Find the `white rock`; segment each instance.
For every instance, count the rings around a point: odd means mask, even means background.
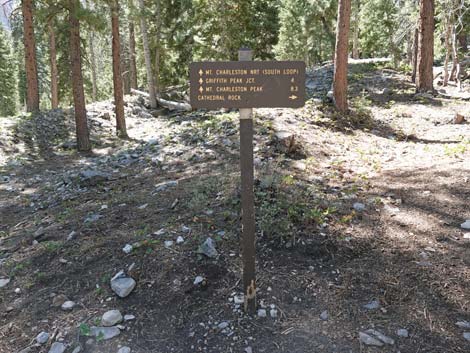
[[[465,233],[467,234],[464,234],[463,238],[466,239],[470,239],[470,233]]]
[[[63,343],[59,342],[54,342],[51,346],[49,353],[64,353],[66,349],[66,347]]]
[[[21,289],[19,288],[17,288],[13,291],[17,294],[21,294]]]
[[[49,333],[43,331],[36,336],[36,340],[38,344],[45,344],[49,339]]]
[[[118,351],[117,353],[131,353],[131,349],[129,347],[125,346],[123,347],[121,347]]]
[[[229,325],[229,323],[225,321],[222,322],[217,325],[218,329],[222,330],[228,327]]]
[[[123,321],[123,317],[119,310],[109,310],[103,314],[101,321],[102,326],[108,327],[113,326]]]
[[[395,343],[393,339],[387,336],[376,330],[372,329],[368,329],[367,331],[366,329],[366,333],[372,336],[372,335],[374,336],[381,341],[387,344],[392,345]]]
[[[80,353],[81,351],[81,346],[77,346],[72,352],[73,353]]]
[[[135,320],[136,317],[134,315],[128,314],[124,316],[124,321],[128,321]]]
[[[61,309],[65,311],[69,311],[73,310],[74,306],[75,308],[76,303],[72,301],[66,301],[61,305]]]
[[[466,321],[460,321],[456,322],[456,325],[461,328],[466,329],[470,329],[470,322]]]
[[[133,249],[133,246],[129,244],[126,244],[123,248],[122,250],[127,254],[131,253]]]
[[[259,309],[257,315],[258,313],[258,317],[263,318],[267,317],[267,314],[266,309]]]
[[[178,244],[180,244],[184,242],[184,238],[182,236],[178,236],[176,242]]]
[[[253,353],[252,347],[251,346],[247,346],[249,347],[246,347],[244,351],[246,352],[244,353]]]
[[[470,341],[470,332],[464,332],[463,335],[464,338],[468,341]]]
[[[169,248],[173,246],[174,242],[171,240],[167,240],[164,242],[164,246],[167,248]]]
[[[363,212],[366,208],[365,204],[357,202],[353,204],[353,207],[355,211],[359,212]]]
[[[320,315],[320,319],[324,321],[327,321],[329,317],[328,311],[326,310],[324,310]]]
[[[2,288],[6,286],[10,281],[10,279],[8,278],[0,278],[0,288]]]
[[[461,228],[463,229],[470,230],[470,220],[466,220],[465,222],[461,224]]]
[[[277,318],[277,313],[278,313],[276,309],[271,309],[270,312],[270,316],[273,318]]]
[[[234,304],[238,304],[239,305],[244,304],[244,295],[237,295],[233,297],[234,301]]]
[[[407,338],[409,335],[409,333],[407,329],[398,329],[397,332],[396,332],[399,337],[403,337]]]
[[[379,308],[380,307],[380,303],[379,301],[374,299],[374,300],[371,301],[363,306],[365,308],[369,310],[374,310]]]
[[[376,346],[380,347],[384,345],[384,343],[373,337],[363,332],[359,332],[359,340],[366,345],[375,346]]]
[[[112,327],[97,327],[93,326],[90,330],[90,334],[95,337],[99,339],[106,340],[112,339],[120,334],[120,329],[114,326]]]
[[[134,279],[130,277],[126,277],[123,271],[120,271],[119,273],[114,276],[111,280],[111,288],[119,297],[124,298],[128,296],[136,286],[136,283]]]
[[[205,279],[201,276],[197,276],[194,281],[194,285],[197,285],[203,282],[204,280]]]

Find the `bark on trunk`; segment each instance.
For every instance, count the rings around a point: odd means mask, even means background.
[[[417,70],[418,50],[418,45],[419,31],[417,27],[414,32],[413,48],[412,65],[412,82],[415,83],[416,81]]]
[[[49,38],[50,61],[51,81],[51,105],[52,109],[57,109],[59,105],[58,88],[58,78],[57,57],[56,46],[55,33],[53,27],[51,23],[48,24]]]
[[[33,9],[32,0],[22,0],[23,27],[24,35],[25,64],[26,82],[27,91],[26,96],[26,106],[28,112],[34,112],[39,111],[39,92],[38,77],[36,55],[36,49],[33,18]]]
[[[451,37],[452,29],[449,18],[446,20],[445,29],[445,39],[444,37],[446,53],[445,54],[444,69],[443,86],[447,86],[449,78],[449,71],[448,67],[452,49],[451,42]]]
[[[416,84],[416,88],[417,92],[422,92],[433,91],[433,69],[434,47],[434,0],[420,0],[420,11],[419,28],[418,49],[417,71]]]
[[[352,43],[353,41],[352,54],[352,58],[355,59],[359,59],[359,19],[360,5],[360,1],[357,1],[357,7],[355,12],[353,28],[353,36]]]
[[[460,70],[459,52],[458,49],[458,42],[455,25],[454,25],[452,36],[452,55],[453,61],[450,79],[456,82],[459,88],[461,90]]]
[[[119,7],[118,0],[113,0],[111,3],[112,35],[112,47],[113,69],[113,77],[114,95],[115,105],[116,127],[116,132],[119,137],[127,137],[127,132],[124,111],[123,86],[121,72],[120,44],[119,23]]]
[[[139,5],[139,9],[141,13],[140,16],[140,26],[142,37],[143,42],[145,63],[147,75],[147,79],[149,94],[150,105],[153,109],[157,108],[156,91],[155,85],[153,77],[153,73],[151,59],[151,54],[149,45],[148,36],[147,26],[143,12],[145,11],[145,7],[144,0],[138,0]]]
[[[97,85],[97,76],[96,59],[94,45],[94,34],[90,32],[89,37],[90,57],[91,64],[92,84],[92,98],[93,102],[97,101],[97,96],[98,92]]]
[[[83,81],[81,65],[80,34],[80,24],[77,16],[77,12],[80,6],[79,0],[69,0],[70,49],[70,56],[72,75],[72,85],[75,114],[77,145],[77,149],[80,151],[91,151],[87,121],[84,90],[83,87]]]
[[[348,62],[348,39],[350,23],[351,5],[351,0],[339,0],[338,7],[338,14],[335,52],[334,69],[333,92],[334,104],[339,111],[346,112],[348,108],[347,94],[348,88],[347,80]]]
[[[130,69],[129,67],[130,75],[130,85],[131,89],[136,89],[138,88],[137,77],[136,60],[135,37],[135,28],[134,23],[132,19],[130,19],[129,22],[129,49]]]

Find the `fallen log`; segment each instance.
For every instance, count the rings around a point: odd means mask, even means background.
[[[157,100],[160,105],[172,111],[176,110],[181,111],[190,111],[192,110],[191,105],[185,102],[178,102],[174,101],[166,100],[160,97],[157,97]],[[146,92],[140,91],[132,88],[131,93],[142,96],[143,97],[148,99],[150,95]]]

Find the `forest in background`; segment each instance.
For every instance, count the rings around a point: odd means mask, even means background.
[[[129,93],[131,88],[147,87],[147,77],[143,29],[148,43],[147,54],[157,91],[169,86],[187,83],[189,62],[205,60],[235,60],[240,46],[253,48],[255,60],[304,60],[308,67],[333,59],[334,55],[337,20],[337,1],[325,0],[230,0],[226,1],[186,0],[73,1],[43,0],[22,2],[31,4],[37,64],[37,71],[41,110],[72,104],[72,70],[70,62],[70,15],[73,10],[80,25],[80,53],[82,64],[84,91],[87,102],[107,99],[113,96],[112,16],[114,11],[120,36],[120,66],[124,93]],[[351,58],[392,57],[394,66],[411,71],[413,64],[413,49],[416,45],[419,20],[419,2],[412,0],[364,0],[351,2],[349,49]],[[24,109],[26,102],[26,83],[23,15],[20,1],[3,1],[1,10],[4,24],[0,34],[0,115],[12,115]],[[454,62],[464,53],[468,43],[470,16],[468,0],[437,0],[435,6],[434,61],[442,63],[446,60]]]

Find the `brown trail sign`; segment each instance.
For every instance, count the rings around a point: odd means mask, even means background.
[[[297,61],[285,62],[278,62],[274,61],[268,62],[261,61],[253,62],[233,61],[235,62],[193,62],[190,67],[190,100],[193,108],[205,108],[209,109],[230,108],[290,107],[296,108],[304,106],[305,96],[305,63]]]
[[[200,62],[192,63],[190,67],[190,93],[191,107],[196,108],[216,109],[223,108],[240,108],[240,158],[241,180],[242,230],[241,242],[243,269],[243,284],[245,303],[244,308],[246,312],[254,313],[256,309],[255,234],[254,196],[253,137],[253,129],[252,108],[269,107],[284,107],[299,108],[305,104],[305,62],[252,62],[252,51],[247,49],[240,49],[238,62]]]

